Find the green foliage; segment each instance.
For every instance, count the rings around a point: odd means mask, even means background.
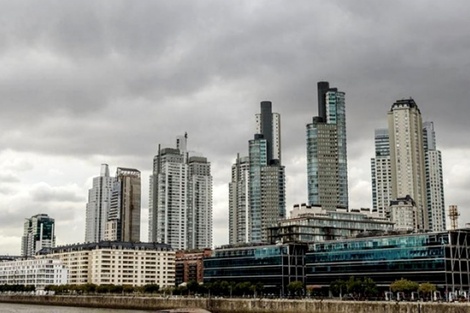
[[[303,294],[304,286],[304,284],[300,281],[292,281],[294,282],[290,282],[287,287],[288,290],[290,295],[292,295],[299,296]]]
[[[400,280],[397,280],[393,282],[390,286],[391,291],[394,292],[403,292],[407,293],[415,291],[417,291],[420,285],[416,282],[401,278]]]
[[[378,294],[378,290],[375,282],[370,278],[366,277],[362,279],[351,276],[347,281],[339,279],[334,281],[330,284],[330,290],[334,296],[344,295],[348,294],[352,296],[356,299],[362,299],[367,298],[374,297]]]
[[[146,293],[156,293],[158,292],[160,288],[159,285],[155,284],[147,284],[143,286],[143,292]]]
[[[419,284],[418,291],[426,295],[432,294],[433,292],[437,290],[436,285],[432,284],[433,283],[425,282],[427,283],[423,283]]]
[[[194,294],[199,292],[199,285],[196,281],[192,280],[193,281],[189,281],[186,286],[188,291],[192,294]]]
[[[33,285],[26,285],[12,284],[14,285],[7,284],[3,284],[5,285],[0,285],[0,292],[5,292],[9,291],[14,292],[32,292],[36,290],[35,286]]]

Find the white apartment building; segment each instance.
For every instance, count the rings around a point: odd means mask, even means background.
[[[415,230],[415,220],[417,215],[416,212],[417,208],[415,202],[411,197],[407,196],[408,197],[400,198],[391,201],[389,211],[390,216],[391,220],[395,223],[394,229],[402,231],[411,231]]]
[[[82,284],[91,283],[99,285],[107,284],[141,286],[148,284],[158,284],[161,288],[174,286],[175,282],[175,253],[171,247],[165,244],[149,243],[114,242],[103,241],[99,243],[90,243],[58,247],[50,250],[48,256],[59,258],[68,270],[68,284]]]
[[[375,157],[371,159],[372,196],[373,208],[373,213],[382,218],[389,217],[389,206],[392,199],[391,190],[392,179],[390,157],[390,150],[388,129],[375,129]]]
[[[413,99],[397,100],[389,111],[388,116],[392,180],[392,199],[402,198],[409,196],[415,201],[416,207],[415,229],[429,229],[429,224],[427,206],[427,200],[424,147],[423,142],[423,129],[421,113],[418,107]]]
[[[68,271],[61,260],[54,258],[50,258],[46,257],[46,258],[6,261],[0,262],[0,285],[6,284],[13,285],[34,285],[38,289],[42,289],[48,285],[58,285],[67,284]]]
[[[242,157],[238,154],[235,162],[232,166],[231,175],[231,181],[229,184],[229,244],[244,243],[248,243],[251,237],[250,226],[250,211],[249,188],[249,171],[250,165],[248,156]]]
[[[91,189],[89,189],[88,198],[88,202],[86,206],[86,217],[85,238],[85,242],[97,242],[104,240],[106,223],[107,223],[108,213],[110,205],[111,189],[114,178],[109,176],[109,168],[107,164],[102,164],[101,169],[100,176],[93,178],[93,184]]]
[[[158,147],[158,152],[153,161],[153,171],[150,177],[149,200],[149,241],[168,244],[176,250],[201,249],[212,246],[212,180],[210,163],[205,157],[192,155],[187,151],[187,133],[183,136],[178,136],[176,142],[176,148],[164,148]]]

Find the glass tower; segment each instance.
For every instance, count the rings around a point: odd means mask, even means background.
[[[348,208],[348,188],[347,165],[346,123],[345,104],[345,93],[340,91],[336,88],[330,88],[328,82],[318,82],[318,108],[319,116],[313,118],[311,123],[307,124],[307,156],[308,200],[310,205],[319,205],[326,209]]]
[[[55,220],[51,218],[46,214],[37,214],[30,218],[26,218],[24,224],[24,234],[22,240],[21,255],[24,257],[32,257],[37,252],[43,248],[50,248],[55,247]]]

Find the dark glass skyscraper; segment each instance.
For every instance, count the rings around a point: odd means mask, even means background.
[[[348,187],[347,164],[346,126],[345,103],[345,93],[340,91],[336,88],[330,88],[329,82],[318,82],[318,116],[312,118],[312,123],[307,124],[307,167],[308,189],[308,200],[310,205],[321,205],[324,209],[348,208]]]
[[[237,162],[232,168],[232,180],[229,186],[229,197],[230,243],[249,242],[267,242],[267,228],[285,217],[285,168],[281,164],[280,114],[272,112],[272,103],[264,100],[261,104],[261,113],[256,115],[257,131],[253,139],[249,141],[249,156],[241,159],[237,156]]]

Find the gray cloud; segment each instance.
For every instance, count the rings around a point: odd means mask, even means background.
[[[30,191],[31,198],[33,201],[42,202],[83,202],[86,196],[77,194],[77,188],[68,186],[60,187],[53,187],[45,183],[41,183],[34,186]]]
[[[237,153],[247,154],[247,142],[254,134],[254,114],[259,111],[259,101],[273,100],[273,109],[282,115],[283,159],[288,177],[288,205],[305,201],[305,126],[317,112],[316,81],[325,80],[346,92],[350,197],[354,206],[370,206],[369,160],[373,153],[373,130],[386,126],[386,114],[395,100],[411,96],[417,101],[424,118],[435,122],[438,144],[446,159],[446,150],[456,153],[470,147],[469,127],[470,43],[467,39],[469,2],[461,0],[453,3],[418,1],[377,2],[372,0],[344,1],[297,1],[288,5],[283,1],[181,1],[177,2],[120,1],[71,2],[47,1],[2,1],[2,12],[9,12],[0,18],[0,94],[0,146],[8,161],[0,166],[25,182],[21,173],[32,172],[34,163],[23,155],[60,157],[78,165],[70,167],[70,172],[83,171],[105,162],[113,166],[132,166],[148,172],[158,143],[174,145],[174,136],[189,132],[189,149],[199,151],[213,163],[217,217],[227,210],[225,187],[230,178],[230,167]],[[75,213],[59,217],[79,223],[82,218],[87,186],[76,188],[70,185],[85,183],[65,179],[59,184],[39,185],[15,200],[16,206]],[[462,171],[449,170],[450,185],[447,192],[450,201],[465,201]],[[18,191],[3,186],[0,192],[4,203]],[[221,234],[226,224],[217,218],[215,224]],[[38,176],[32,185],[45,180]],[[453,163],[464,162],[452,156]],[[90,171],[89,177],[99,173]]]

